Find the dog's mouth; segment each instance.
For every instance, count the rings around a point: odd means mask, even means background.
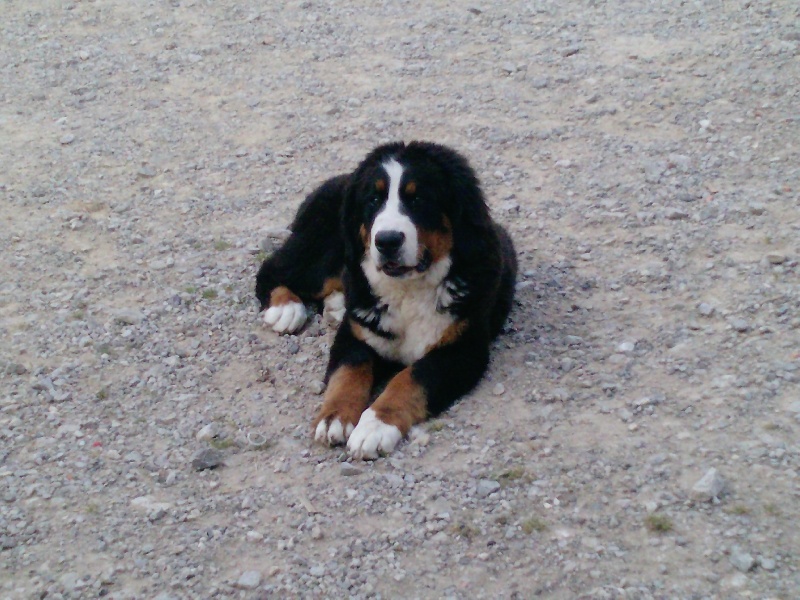
[[[404,265],[398,262],[389,260],[382,263],[379,268],[381,272],[390,277],[399,278],[409,274],[413,272],[418,273],[423,273],[429,268],[432,262],[432,258],[428,250],[424,249],[421,256],[416,265],[410,266]]]

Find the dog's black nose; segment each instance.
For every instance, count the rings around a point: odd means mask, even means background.
[[[375,237],[375,244],[380,253],[388,257],[394,257],[399,251],[402,246],[405,239],[405,234],[399,231],[389,230],[377,233]]]

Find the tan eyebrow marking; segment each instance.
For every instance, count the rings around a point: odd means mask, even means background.
[[[378,179],[375,183],[375,187],[376,191],[381,192],[385,191],[386,187],[386,183],[384,179]]]
[[[408,195],[412,195],[416,193],[416,183],[412,181],[407,183],[405,187],[405,193]]]

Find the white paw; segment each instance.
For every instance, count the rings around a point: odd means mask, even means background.
[[[293,333],[301,328],[305,322],[307,317],[306,309],[303,303],[295,302],[285,304],[271,307],[263,312],[263,319],[265,323],[278,333]]]
[[[348,446],[348,451],[354,458],[368,460],[377,458],[379,453],[387,454],[393,451],[397,444],[403,437],[400,431],[396,426],[387,424],[379,419],[373,409],[369,408],[363,413],[358,424],[349,437]]]
[[[353,425],[349,424],[344,428],[339,418],[335,418],[328,424],[323,420],[317,426],[315,432],[315,440],[330,445],[344,444],[352,433],[354,429]]]
[[[329,322],[340,323],[343,319],[345,312],[345,298],[343,293],[339,292],[334,292],[326,297],[324,301],[324,306],[323,315]]]

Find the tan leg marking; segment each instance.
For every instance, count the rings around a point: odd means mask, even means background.
[[[343,292],[344,290],[341,277],[332,277],[325,280],[321,291],[313,297],[318,300],[323,299],[335,292]]]
[[[373,380],[372,363],[365,363],[357,366],[346,365],[339,367],[331,376],[326,390],[323,404],[313,423],[313,428],[318,440],[323,441],[319,436],[321,423],[325,423],[325,436],[328,441],[336,442],[344,441],[358,422],[369,401]],[[340,429],[344,434],[344,439],[331,440],[327,438],[329,429],[338,419]]]
[[[412,379],[411,367],[407,367],[391,379],[384,390],[371,407],[375,414],[384,424],[396,426],[404,437],[412,426],[425,420],[427,416],[427,401],[424,389]]]
[[[280,306],[292,303],[302,303],[301,299],[285,286],[279,286],[274,288],[270,296],[270,306]]]

